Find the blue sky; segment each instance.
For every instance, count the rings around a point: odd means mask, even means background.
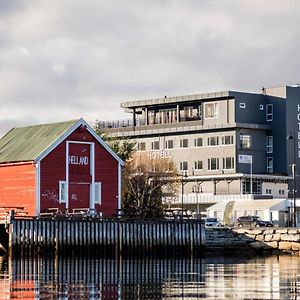
[[[32,124],[61,121],[82,117],[92,124],[97,120],[110,120],[129,117],[120,109],[120,102],[130,100],[163,97],[226,90],[238,90],[260,92],[261,87],[300,83],[300,28],[299,24],[300,8],[300,1],[296,0],[237,1],[231,0],[151,0],[111,1],[97,0],[18,0],[14,1],[0,0],[0,136],[11,127]]]

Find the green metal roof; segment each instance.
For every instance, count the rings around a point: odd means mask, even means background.
[[[23,127],[16,127],[12,129],[4,136],[0,140],[0,163],[19,162],[29,161],[33,161],[44,151],[75,124],[79,121],[77,120],[73,120],[65,122],[39,125]]]

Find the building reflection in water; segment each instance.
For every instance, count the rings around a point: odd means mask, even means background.
[[[300,281],[300,261],[298,257],[284,256],[279,257],[257,258],[253,259],[216,257],[193,260],[183,259],[154,259],[146,258],[142,260],[130,259],[123,260],[87,258],[36,258],[16,259],[0,258],[0,299],[18,298],[35,299],[71,299],[75,298],[100,299],[195,299],[203,298],[210,299],[293,299],[300,295],[297,289]]]

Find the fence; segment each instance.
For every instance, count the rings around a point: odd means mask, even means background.
[[[204,239],[204,232],[203,225],[200,221],[194,220],[170,221],[165,220],[153,221],[112,219],[67,219],[23,218],[12,218],[9,225],[9,250],[17,254],[20,250],[28,252],[45,252],[43,251],[58,253],[84,252],[93,253],[97,255],[119,255],[131,253],[137,256],[168,253],[180,254],[185,253],[194,253],[201,249]]]

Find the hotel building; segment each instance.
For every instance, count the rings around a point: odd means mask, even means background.
[[[127,112],[132,114],[132,119],[124,121],[100,122],[100,126],[111,136],[133,138],[137,143],[137,152],[146,153],[150,159],[165,158],[171,158],[175,163],[181,176],[182,186],[180,195],[175,199],[166,199],[173,205],[195,208],[195,205],[200,205],[202,209],[214,203],[224,200],[288,198],[288,189],[293,191],[293,184],[288,188],[288,183],[292,181],[292,164],[298,166],[296,179],[300,188],[299,176],[300,166],[300,85],[261,89],[262,93],[249,93],[234,91],[228,91],[182,96],[124,102],[120,105]]]

